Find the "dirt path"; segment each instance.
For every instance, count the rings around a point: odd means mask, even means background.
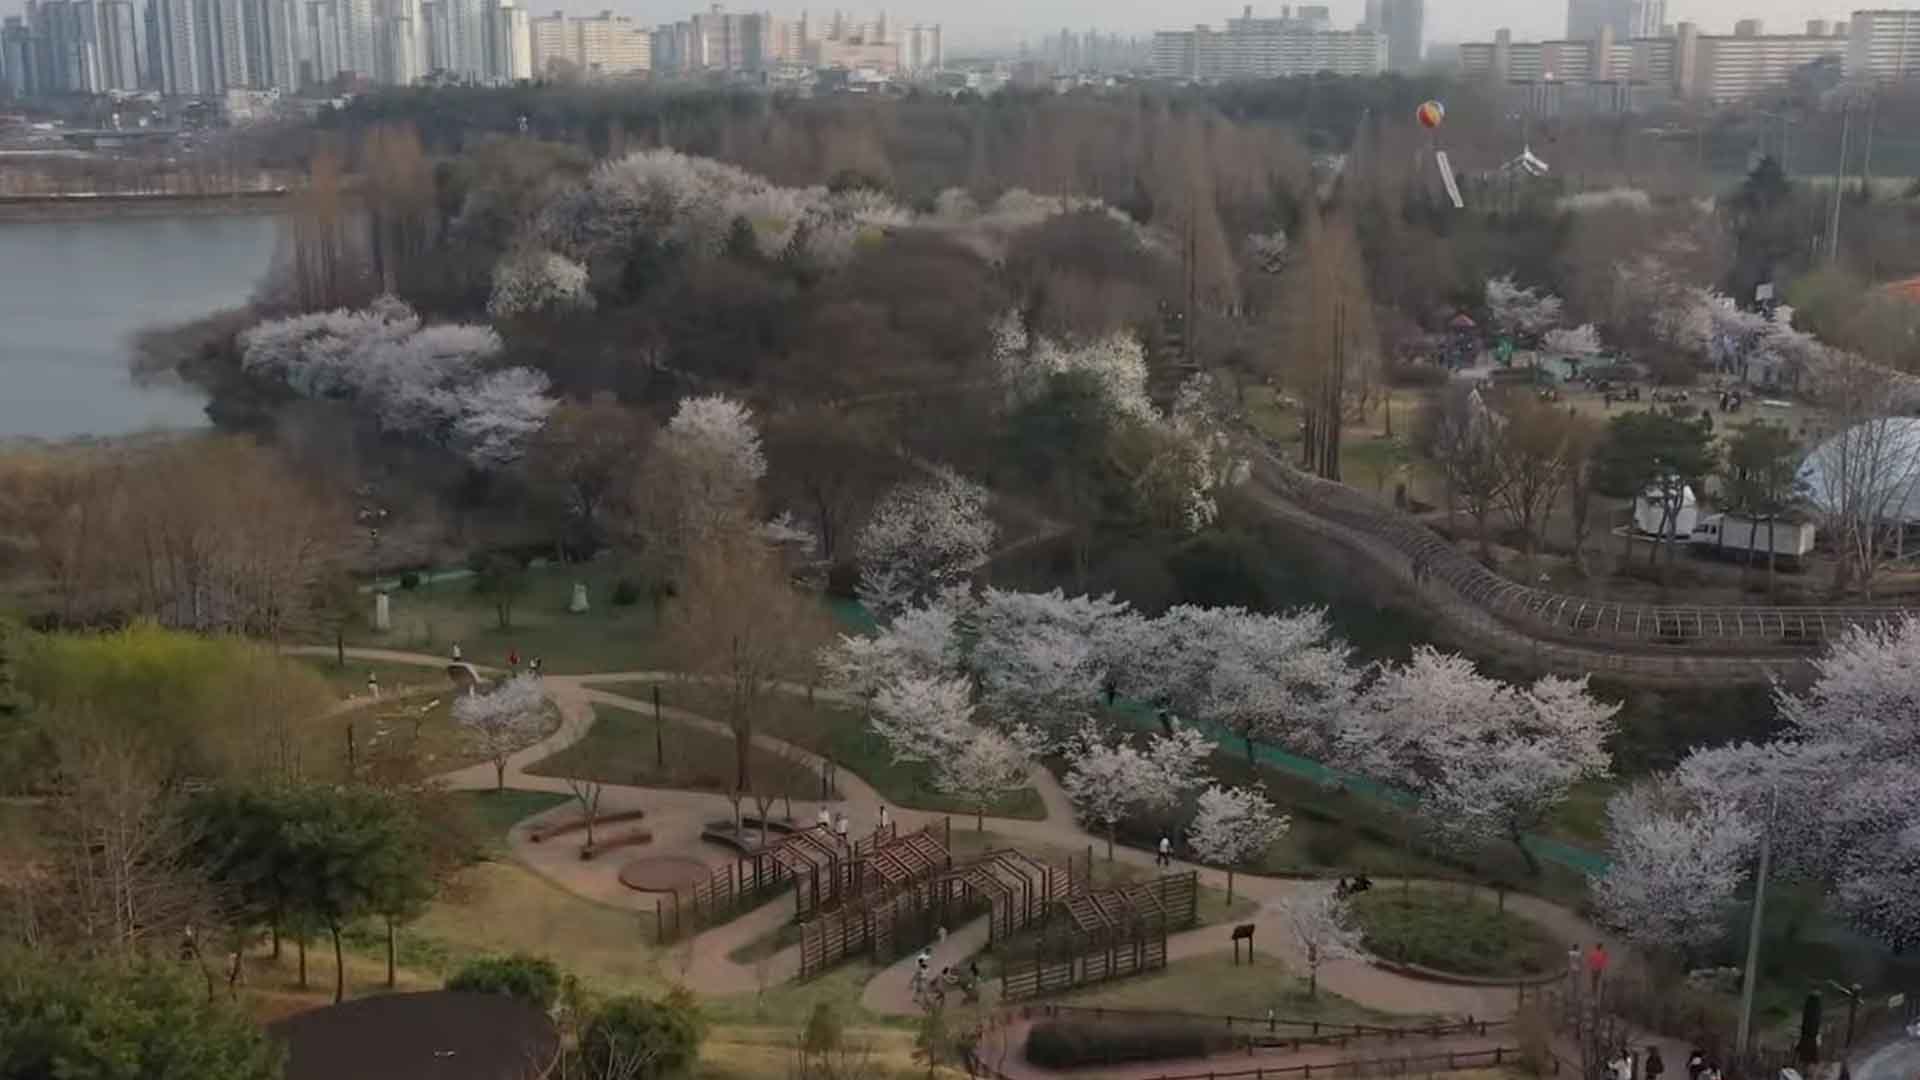
[[[1511,1014],[1516,992],[1508,988],[1447,985],[1416,979],[1360,961],[1334,961],[1320,967],[1322,986],[1365,1007],[1389,1013],[1489,1017]],[[736,963],[725,954],[779,927],[790,910],[777,900],[743,917],[695,936],[681,962],[689,984],[708,993],[743,992],[778,983],[798,972],[797,946],[787,948],[762,965]],[[505,780],[509,788],[569,793],[564,779],[526,773],[525,768],[570,746],[590,731],[595,703],[651,712],[651,703],[598,688],[594,684],[681,678],[670,672],[646,671],[545,677],[546,688],[563,716],[554,733],[510,757]],[[655,897],[609,883],[606,865],[579,860],[566,842],[531,843],[524,822],[509,833],[509,849],[528,867],[576,894],[639,911],[653,910]],[[731,803],[719,794],[607,784],[603,798],[606,809],[643,807],[658,834],[731,815]],[[990,818],[990,829],[1009,840],[1070,850],[1105,844],[1076,825],[1065,793],[1051,773],[1037,767],[1031,779],[1048,813],[1043,821]],[[1262,904],[1253,918],[1261,951],[1280,956],[1296,970],[1304,970],[1304,958],[1287,929],[1281,904],[1319,883],[1236,873],[1235,892]],[[882,805],[902,830],[939,822],[949,816],[887,804],[865,780],[841,767],[836,773],[840,796],[828,808],[847,814],[856,836],[875,829]],[[1537,897],[1508,893],[1506,905],[1568,942],[1607,941],[1610,951],[1625,952],[1624,943],[1600,931],[1571,910]],[[882,970],[863,991],[862,1004],[880,1014],[916,1013],[910,989],[914,960],[911,956]],[[956,929],[936,951],[931,969],[960,965],[986,945],[986,923],[983,919]],[[1227,926],[1210,926],[1175,934],[1169,940],[1170,961],[1225,951],[1230,947]],[[454,789],[485,790],[496,785],[493,765],[484,763],[445,774],[441,779]],[[348,649],[350,658],[443,667],[443,657],[379,649]],[[731,733],[725,725],[683,709],[662,707],[662,716],[721,734]],[[791,753],[816,769],[824,760],[767,735],[755,735],[756,745]],[[1115,860],[1152,869],[1155,856],[1144,850],[1116,846]],[[1204,884],[1225,888],[1225,873],[1175,860],[1172,871],[1196,870]],[[822,803],[794,800],[795,816],[808,820]],[[845,697],[815,690],[815,696],[845,702]],[[806,687],[783,683],[781,689],[804,694]],[[1421,883],[1415,887],[1461,888],[1454,884]],[[291,651],[332,654],[330,647]]]

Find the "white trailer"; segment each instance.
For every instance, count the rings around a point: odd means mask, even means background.
[[[1751,550],[1757,557],[1770,555],[1796,560],[1803,559],[1813,551],[1816,537],[1815,526],[1810,522],[1785,519],[1755,519],[1736,514],[1718,513],[1701,516],[1689,540],[1696,549],[1733,558],[1742,558]]]

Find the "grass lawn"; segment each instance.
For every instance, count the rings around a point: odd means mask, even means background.
[[[616,707],[595,705],[595,724],[584,739],[525,770],[538,775],[583,777],[609,783],[727,793],[734,785],[735,745],[733,738],[668,718],[656,741],[657,725],[652,715]],[[809,766],[755,746],[750,763],[756,789],[797,798],[817,798],[820,780]],[[656,756],[656,750],[664,750],[664,766]]]
[[[1607,841],[1607,806],[1609,799],[1624,786],[1622,780],[1588,780],[1575,786],[1561,805],[1555,808],[1544,831],[1553,837],[1590,848],[1605,849]]]
[[[403,696],[418,690],[440,690],[449,688],[453,685],[442,667],[361,660],[349,657],[344,667],[338,664],[332,654],[325,656],[299,656],[291,658],[297,663],[319,674],[341,699],[366,695],[369,672],[376,676],[383,697]]]
[[[477,663],[505,667],[508,653],[517,649],[523,663],[538,655],[546,672],[561,674],[638,670],[658,666],[660,647],[652,607],[647,602],[619,608],[611,603],[611,593],[620,574],[615,561],[605,561],[528,570],[528,591],[515,602],[509,629],[501,629],[491,599],[474,594],[470,578],[393,591],[390,598],[392,629],[384,633],[363,626],[347,634],[351,645],[447,654],[453,642],[461,643],[464,658]],[[587,585],[591,610],[577,615],[566,611],[575,582]]]
[[[449,797],[466,812],[483,847],[490,852],[505,852],[506,834],[509,829],[520,821],[539,813],[573,801],[570,795],[561,793],[513,790],[503,791],[466,791],[450,793]]]
[[[1415,1018],[1378,1013],[1322,989],[1309,998],[1305,976],[1292,971],[1272,954],[1256,953],[1253,963],[1232,964],[1232,953],[1222,952],[1173,961],[1160,973],[1124,979],[1076,991],[1053,1000],[1067,1005],[1184,1012],[1217,1015],[1264,1017],[1271,1008],[1276,1018],[1353,1023],[1410,1023]]]
[[[450,714],[458,693],[450,689],[419,691],[403,697],[391,696],[357,709],[310,719],[300,727],[302,769],[308,779],[321,782],[344,781],[348,775],[347,728],[352,725],[356,757],[362,769],[379,771],[389,764],[407,776],[432,775],[487,760],[468,749]],[[549,709],[548,730],[558,723],[558,713]]]
[[[1415,964],[1453,974],[1488,977],[1545,974],[1564,967],[1566,945],[1534,923],[1473,895],[1443,887],[1419,887],[1407,890],[1385,885],[1352,899],[1350,906],[1367,950],[1384,959]]]
[[[894,763],[884,743],[870,732],[858,711],[821,702],[809,704],[803,695],[772,692],[764,696],[755,731],[787,740],[828,758],[867,781],[887,800],[907,808],[971,816],[972,809],[932,789],[932,768],[924,763]],[[720,687],[679,680],[659,684],[663,704],[680,707],[718,721],[725,715],[725,693]],[[1041,821],[1046,813],[1038,793],[1029,788],[1008,796],[989,808],[988,815]],[[638,701],[650,701],[654,682],[615,683],[600,684],[605,691],[627,695]]]

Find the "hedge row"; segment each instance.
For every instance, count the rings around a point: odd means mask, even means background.
[[[1131,1021],[1126,1023],[1055,1020],[1037,1023],[1029,1030],[1025,1056],[1030,1063],[1048,1068],[1063,1069],[1090,1065],[1206,1056],[1234,1045],[1233,1036],[1210,1025],[1171,1020]]]

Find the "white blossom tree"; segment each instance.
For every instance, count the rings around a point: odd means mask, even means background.
[[[1748,866],[1758,835],[1752,823],[1730,805],[1712,801],[1701,803],[1676,785],[1645,781],[1613,797],[1608,808],[1610,865],[1605,876],[1592,881],[1593,900],[1600,919],[1637,943],[1691,953],[1713,943],[1724,931],[1736,893],[1748,878]]]
[[[989,496],[984,488],[942,467],[929,479],[901,484],[882,497],[856,541],[861,574],[860,597],[877,618],[890,618],[914,600],[925,599],[960,581],[987,561],[998,530],[986,511]]]
[[[1093,724],[1083,726],[1069,753],[1069,769],[1062,782],[1064,790],[1084,819],[1100,826],[1106,833],[1108,861],[1112,861],[1115,833],[1119,822],[1144,800],[1161,796],[1162,792],[1154,790],[1163,778],[1159,769],[1135,748],[1121,740],[1108,741]]]
[[[684,552],[718,531],[732,529],[747,519],[766,465],[760,437],[750,408],[723,394],[684,398],[657,441],[651,467],[656,468],[654,490],[648,493],[659,517]]]
[[[1805,690],[1776,689],[1776,706],[1785,728],[1781,738],[1765,746],[1744,745],[1695,751],[1681,764],[1675,779],[1696,801],[1732,808],[1756,829],[1768,828],[1781,872],[1821,882],[1837,912],[1862,931],[1898,950],[1920,945],[1920,783],[1920,671],[1920,620],[1908,618],[1883,625],[1850,629],[1814,665],[1815,681]]]
[[[1549,676],[1522,690],[1481,675],[1468,659],[1420,646],[1406,664],[1386,668],[1354,707],[1344,713],[1335,740],[1337,758],[1357,771],[1412,789],[1423,802],[1422,820],[1445,841],[1468,848],[1503,838],[1513,842],[1533,869],[1538,867],[1522,840],[1524,831],[1539,824],[1578,781],[1606,775],[1611,763],[1605,745],[1619,707],[1597,701],[1588,694],[1586,681]]]
[[[533,313],[572,310],[590,310],[594,305],[594,298],[588,288],[588,272],[585,266],[552,251],[529,249],[509,253],[496,263],[492,277],[492,291],[486,309],[496,319],[508,319]]]
[[[504,790],[504,771],[512,755],[538,741],[544,734],[547,698],[539,680],[531,676],[520,676],[504,682],[488,692],[460,697],[452,706],[452,719],[461,732],[463,741],[477,753],[483,754],[495,766],[497,790]]]
[[[1213,783],[1199,795],[1195,815],[1187,833],[1187,844],[1202,861],[1226,867],[1228,875],[1228,903],[1232,902],[1235,869],[1265,853],[1290,827],[1289,816],[1277,812],[1265,795],[1256,790],[1244,788],[1225,788]]]
[[[903,611],[892,623],[871,635],[843,635],[823,652],[820,663],[829,687],[870,702],[886,686],[905,677],[933,678],[959,675],[962,658],[954,611],[941,603]]]
[[[480,468],[497,468],[518,459],[528,438],[540,429],[554,406],[544,375],[523,367],[489,372],[485,365],[503,349],[499,336],[489,327],[463,324],[425,325],[412,308],[392,297],[381,297],[361,311],[336,310],[262,322],[239,335],[242,371],[281,383],[298,396],[350,402],[390,433],[455,449]]]
[[[1598,356],[1604,349],[1598,330],[1591,323],[1570,329],[1550,329],[1543,336],[1543,350],[1554,355],[1584,361]]]
[[[1316,884],[1304,887],[1290,898],[1274,902],[1285,918],[1288,929],[1302,953],[1309,975],[1309,997],[1316,997],[1318,970],[1329,961],[1364,957],[1361,932],[1352,925],[1348,904],[1329,886]]]
[[[906,674],[882,685],[875,696],[869,725],[888,744],[894,762],[939,762],[974,729],[970,722],[973,709],[971,686],[963,679]]]
[[[1563,304],[1560,298],[1552,294],[1518,286],[1510,275],[1488,279],[1485,285],[1486,302],[1494,323],[1504,331],[1536,339],[1560,323]]]
[[[973,617],[977,634],[970,662],[980,678],[983,704],[999,723],[1024,722],[1063,739],[1087,713],[1098,707],[1109,677],[1107,629],[1125,615],[1127,606],[1108,597],[1066,596],[1059,588],[1046,593],[1022,593],[989,588]]]
[[[990,729],[975,727],[959,734],[958,742],[947,747],[936,762],[935,787],[976,810],[976,831],[984,830],[984,811],[998,800],[1028,787],[1033,761],[1017,734],[1012,736]]]
[[[1118,332],[1080,342],[1065,342],[1029,333],[1017,309],[1003,314],[993,328],[994,361],[1010,402],[1017,404],[1040,396],[1053,376],[1078,373],[1090,378],[1110,407],[1121,416],[1153,421],[1159,417],[1147,393],[1148,371],[1144,347],[1132,333]]]

